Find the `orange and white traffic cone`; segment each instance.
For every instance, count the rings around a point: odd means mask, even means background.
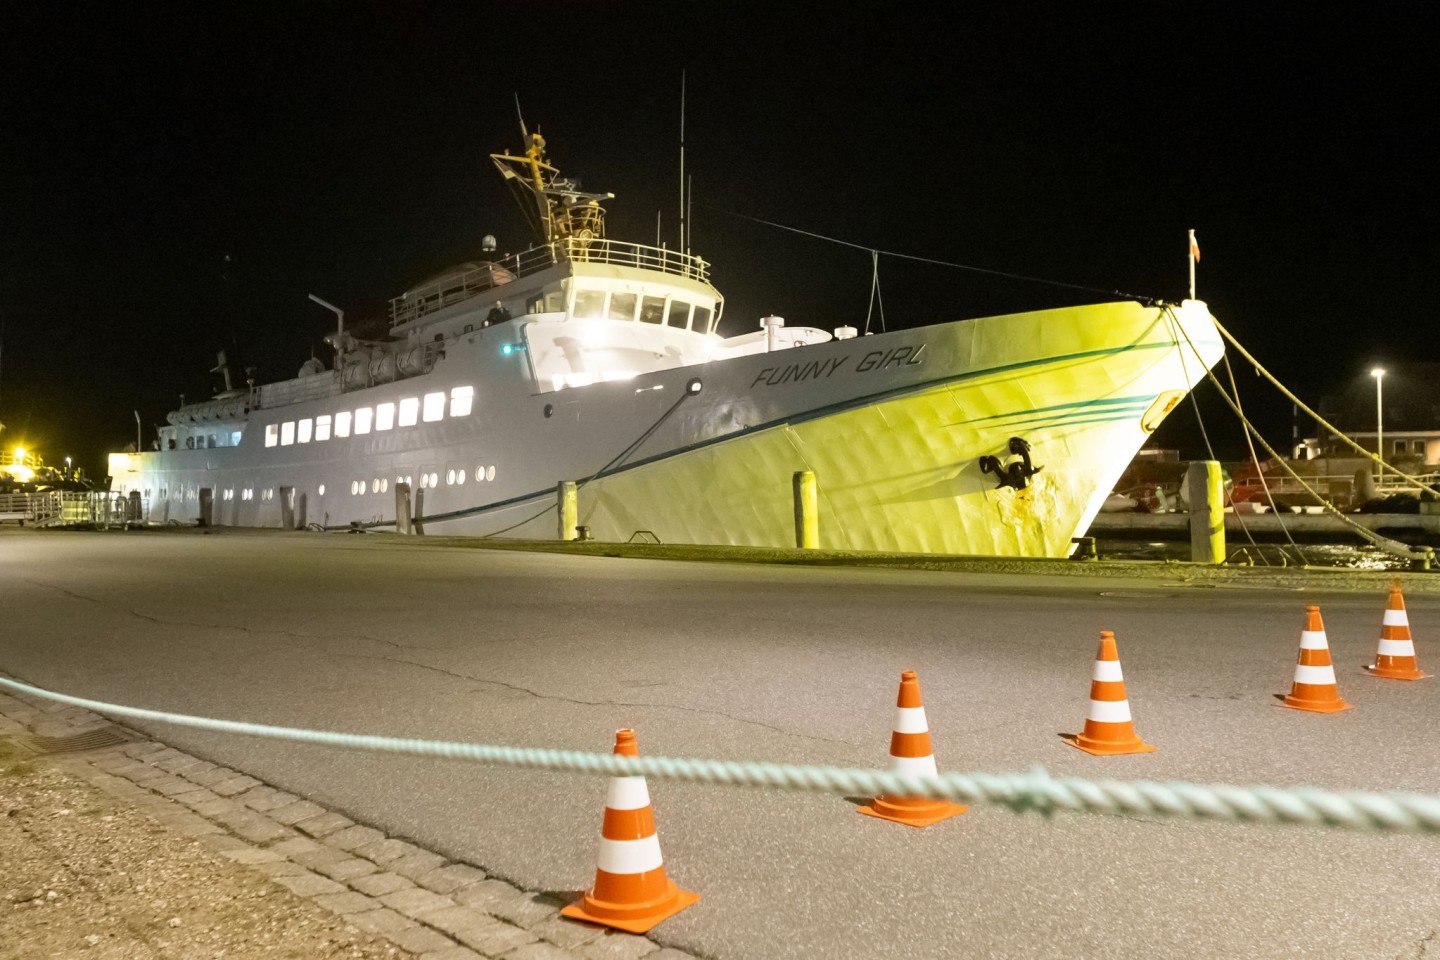
[[[1090,698],[1084,729],[1081,733],[1064,736],[1065,742],[1090,754],[1103,756],[1155,752],[1157,748],[1144,742],[1135,730],[1126,694],[1117,646],[1112,631],[1101,631],[1099,648],[1093,665]]]
[[[916,672],[904,671],[901,677],[890,749],[891,771],[896,774],[912,776],[937,776],[937,770]],[[870,805],[859,807],[859,813],[916,827],[925,827],[965,812],[970,808],[947,801],[921,797],[880,795]]]
[[[1414,646],[1409,627],[1408,617],[1400,587],[1396,584],[1390,590],[1387,608],[1384,613],[1375,664],[1365,666],[1372,676],[1403,680],[1417,680],[1431,676],[1420,671],[1416,658]]]
[[[608,789],[594,886],[576,903],[561,909],[561,915],[640,934],[701,899],[698,894],[680,890],[666,875],[645,779],[641,776],[612,777]],[[622,729],[616,732],[614,754],[634,757],[639,755],[634,729]]]
[[[1277,695],[1287,707],[1314,712],[1333,713],[1353,708],[1338,695],[1338,687],[1319,607],[1314,604],[1306,607],[1306,625],[1301,634],[1300,648],[1291,691],[1289,695]]]

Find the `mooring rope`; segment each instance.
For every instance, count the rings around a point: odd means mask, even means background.
[[[1190,783],[1053,778],[1040,766],[1023,773],[947,773],[934,777],[918,777],[871,769],[645,756],[634,758],[608,754],[363,735],[274,726],[141,709],[66,695],[0,677],[0,687],[104,714],[280,740],[378,752],[475,762],[489,765],[612,776],[643,776],[697,783],[871,796],[882,794],[920,796],[1003,806],[1017,813],[1066,811],[1124,815],[1148,814],[1185,819],[1264,823],[1288,823],[1377,832],[1440,833],[1440,796],[1416,794]]]

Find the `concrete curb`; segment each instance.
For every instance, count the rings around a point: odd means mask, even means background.
[[[636,936],[559,918],[559,910],[567,901],[550,894],[525,891],[470,864],[451,861],[437,853],[355,822],[339,813],[235,771],[178,750],[117,725],[89,711],[31,697],[0,693],[0,736],[27,730],[33,735],[58,738],[111,730],[132,739],[122,745],[42,757],[61,771],[89,783],[144,812],[162,826],[183,835],[329,911],[358,930],[378,936],[425,960],[694,960],[693,955]]]

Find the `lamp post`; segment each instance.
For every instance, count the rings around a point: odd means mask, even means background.
[[[1384,368],[1376,366],[1370,372],[1376,381],[1377,440],[1377,494],[1383,480],[1383,378],[1386,372]]]

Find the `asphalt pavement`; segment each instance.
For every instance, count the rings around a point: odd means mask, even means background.
[[[1334,590],[1334,580],[1168,580],[654,560],[471,549],[387,537],[246,532],[0,532],[0,670],[49,689],[137,706],[291,726],[549,748],[608,751],[616,727],[635,726],[644,754],[884,767],[900,671],[918,670],[941,770],[1014,772],[1042,765],[1053,775],[1440,793],[1440,679],[1408,683],[1371,678],[1359,666],[1373,658],[1386,597],[1383,589]],[[1022,815],[987,805],[923,831],[856,815],[858,798],[655,782],[650,787],[668,873],[703,901],[659,926],[652,939],[719,960],[804,957],[1417,957],[1440,937],[1440,838],[1096,815]],[[605,784],[597,778],[362,754],[143,724],[153,736],[538,891],[578,891],[592,879]],[[1158,753],[1091,758],[1059,739],[1083,726],[1099,630],[1115,630],[1136,727]],[[1329,716],[1283,709],[1273,695],[1289,690],[1306,602],[1321,604],[1343,696],[1357,709]],[[1440,596],[1420,589],[1406,596],[1422,666],[1440,669]]]

